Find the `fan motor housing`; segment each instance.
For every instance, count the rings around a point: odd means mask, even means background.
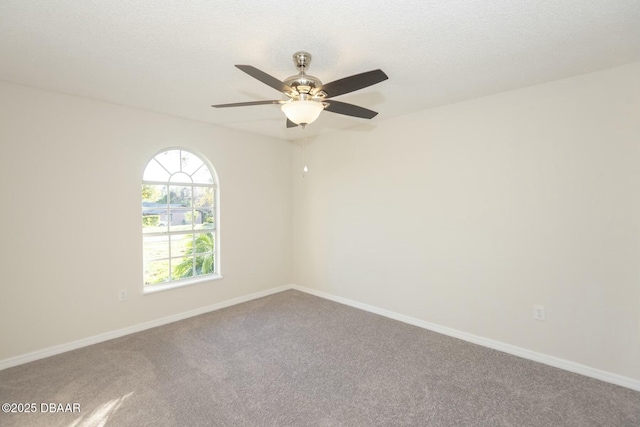
[[[322,82],[316,77],[310,75],[304,74],[300,74],[291,76],[284,80],[285,84],[294,89],[300,94],[304,94],[316,96],[322,96],[319,94],[315,94],[314,90],[319,87],[322,86]]]

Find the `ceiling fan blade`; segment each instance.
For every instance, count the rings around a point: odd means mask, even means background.
[[[282,104],[286,102],[287,101],[275,100],[272,100],[268,101],[256,101],[246,102],[234,103],[224,104],[212,105],[212,107],[217,108],[237,107],[244,106],[262,105],[271,104]]]
[[[286,94],[289,93],[295,93],[295,90],[287,85],[283,82],[252,66],[248,65],[234,65],[239,69],[267,85],[277,90]]]
[[[289,128],[297,127],[298,125],[287,118],[286,123],[286,127]]]
[[[328,104],[325,108],[325,110],[331,112],[344,115],[368,119],[375,117],[378,113],[374,111],[355,105],[347,103],[336,101],[330,99],[323,101]]]
[[[320,86],[316,91],[324,91],[327,95],[328,99],[334,97],[361,89],[378,83],[388,79],[388,77],[382,70],[378,69],[343,78]]]

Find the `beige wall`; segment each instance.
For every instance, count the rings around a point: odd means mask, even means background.
[[[147,322],[293,282],[297,284],[451,328],[640,380],[640,211],[638,163],[640,136],[640,65],[636,64],[509,92],[371,124],[308,141],[305,161],[300,145],[177,118],[0,82],[0,177],[4,186],[0,219],[3,229],[0,287],[0,360]],[[222,280],[141,296],[142,269],[139,213],[140,179],[147,160],[165,147],[181,146],[201,153],[213,163],[221,180]],[[546,322],[532,320],[532,305],[546,305]],[[118,289],[129,290],[128,302],[117,302]],[[311,172],[302,178],[304,160]]]
[[[451,105],[309,140],[305,157],[310,172],[302,179],[303,155],[300,146],[295,146],[293,159],[294,283],[433,323],[640,380],[640,343],[639,226],[640,62],[631,65]],[[546,322],[532,320],[533,304],[546,305]]]
[[[291,215],[290,143],[134,109],[2,83],[0,87],[0,177],[3,184],[0,223],[3,229],[0,286],[0,360],[191,310],[290,283]],[[221,187],[221,217],[222,271],[224,279],[143,296],[140,215],[139,211],[141,178],[146,162],[161,149],[174,146],[191,149],[207,157],[217,170]],[[125,302],[117,302],[118,289],[128,289],[129,299]],[[256,265],[256,275],[249,274],[251,265]]]

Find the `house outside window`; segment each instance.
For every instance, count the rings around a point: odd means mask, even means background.
[[[214,169],[206,159],[189,151],[177,148],[166,150],[154,156],[147,164],[143,173],[141,206],[144,273],[144,292],[166,289],[221,277],[219,263],[218,205],[217,201],[219,192],[217,179]]]

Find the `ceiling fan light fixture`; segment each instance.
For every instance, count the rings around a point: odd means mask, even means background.
[[[388,77],[382,70],[378,69],[349,76],[324,84],[318,78],[305,73],[311,61],[311,54],[302,51],[294,54],[293,59],[299,73],[282,81],[250,65],[235,64],[238,69],[285,95],[289,99],[257,101],[211,105],[215,108],[220,108],[274,104],[280,105],[287,118],[286,123],[286,128],[292,128],[299,125],[303,128],[308,124],[313,123],[319,116],[323,109],[336,114],[366,119],[371,119],[376,116],[377,112],[345,102],[335,101],[335,97],[368,87],[388,79]]]
[[[324,104],[320,102],[309,100],[298,100],[289,102],[282,105],[281,109],[290,121],[299,125],[306,125],[312,123],[317,119],[324,108]]]

